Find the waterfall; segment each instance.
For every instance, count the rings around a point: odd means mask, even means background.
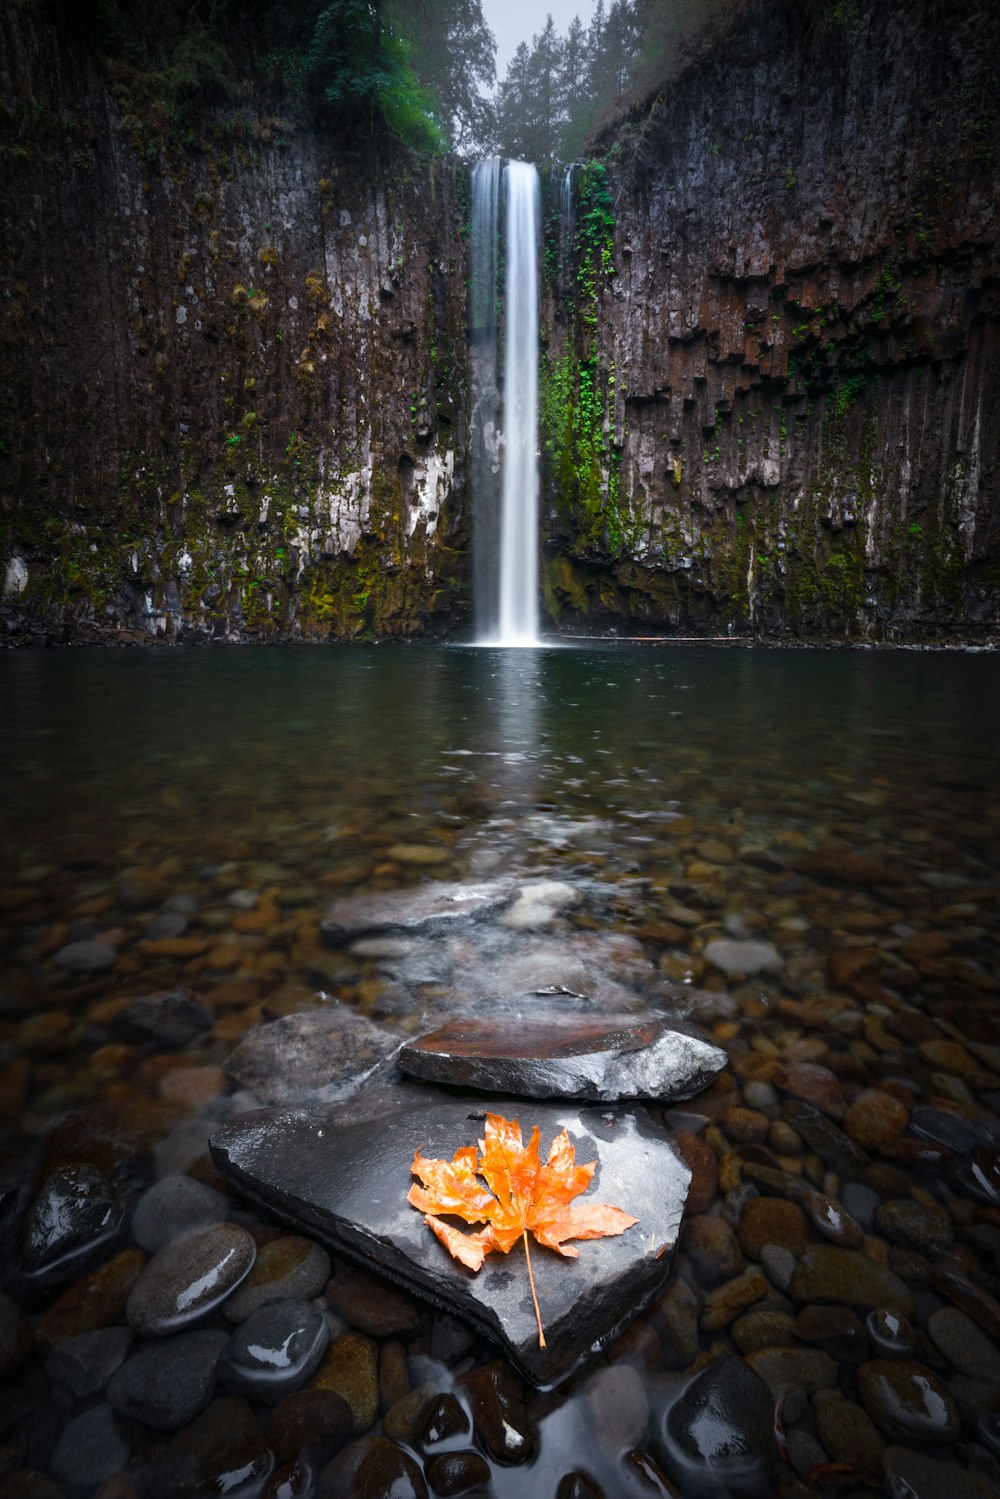
[[[472,173],[470,328],[472,379],[472,458],[475,635],[479,642],[509,646],[534,645],[538,639],[538,264],[540,212],[538,173],[532,165],[510,160],[502,174],[504,203],[504,346],[502,424],[497,422],[500,409],[497,354],[501,178],[500,161],[494,157],[477,164]]]
[[[501,503],[498,644],[516,647],[538,643],[538,465],[537,461],[539,332],[538,325],[538,245],[540,210],[538,173],[533,165],[510,160],[505,171],[506,213],[504,318],[503,453]]]
[[[473,592],[476,638],[485,639],[495,635],[499,613],[499,483],[497,330],[500,160],[494,157],[476,164],[472,174],[471,256],[470,273],[470,356],[472,389],[471,442],[471,478],[473,501]]]
[[[561,295],[565,296],[568,290],[568,282],[570,263],[572,258],[575,227],[575,206],[573,194],[573,173],[577,164],[573,163],[565,168],[560,187],[559,210],[559,270]]]

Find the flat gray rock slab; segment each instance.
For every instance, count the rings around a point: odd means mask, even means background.
[[[331,945],[340,946],[373,932],[432,930],[485,915],[499,908],[512,897],[516,886],[510,881],[492,881],[483,883],[445,883],[431,882],[396,891],[361,893],[334,901],[322,923],[322,935]]]
[[[404,1072],[436,1082],[541,1098],[565,1097],[594,1102],[612,1102],[632,1097],[676,1101],[690,1098],[707,1087],[729,1062],[725,1052],[697,1037],[672,1029],[661,1020],[638,1021],[633,1016],[580,1016],[550,1017],[509,1022],[473,1018],[454,1021],[402,1047],[398,1060]]]
[[[372,1076],[380,1067],[387,1066],[399,1046],[399,1038],[343,1005],[331,1004],[290,1015],[252,1028],[223,1064],[228,1075],[252,1092],[261,1103],[273,1104],[334,1102]]]
[[[599,1165],[586,1198],[622,1207],[640,1221],[620,1236],[580,1243],[576,1261],[533,1244],[532,1261],[548,1346],[540,1350],[524,1255],[518,1247],[507,1256],[491,1253],[477,1274],[455,1261],[424,1224],[423,1215],[407,1203],[414,1152],[450,1160],[458,1148],[476,1143],[484,1132],[482,1101],[458,1100],[435,1091],[425,1106],[359,1123],[342,1123],[357,1115],[342,1109],[263,1111],[244,1115],[210,1140],[212,1155],[219,1169],[247,1195],[275,1214],[445,1310],[469,1320],[488,1337],[500,1343],[529,1380],[542,1387],[556,1382],[618,1335],[665,1282],[681,1222],[691,1175],[664,1131],[642,1108],[595,1109],[503,1099],[491,1100],[490,1108],[520,1122],[525,1142],[535,1124],[540,1128],[542,1159],[559,1129],[567,1128],[581,1164],[597,1159]]]

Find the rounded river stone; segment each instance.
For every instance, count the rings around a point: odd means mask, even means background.
[[[1000,1383],[1000,1349],[965,1313],[954,1307],[944,1307],[934,1312],[928,1320],[927,1329],[934,1343],[953,1367],[966,1375],[991,1382]]]
[[[52,1458],[51,1472],[70,1486],[72,1490],[91,1489],[122,1469],[128,1460],[130,1448],[117,1431],[111,1406],[105,1403],[96,1406],[69,1421],[62,1431]]]
[[[869,1338],[875,1351],[884,1357],[906,1357],[914,1351],[916,1344],[916,1336],[912,1326],[908,1319],[896,1313],[883,1309],[877,1309],[870,1312],[866,1320],[866,1327]]]
[[[668,1411],[662,1427],[661,1456],[670,1475],[694,1491],[710,1494],[725,1493],[745,1499],[771,1493],[771,1472],[776,1454],[773,1397],[767,1385],[738,1357],[722,1357],[698,1374]]]
[[[797,1303],[807,1304],[811,1302],[845,1304],[860,1310],[887,1308],[907,1316],[913,1312],[913,1300],[910,1292],[901,1279],[890,1270],[858,1252],[820,1243],[806,1250],[799,1261],[791,1283],[790,1294]]]
[[[133,1235],[139,1246],[151,1253],[158,1251],[181,1233],[224,1221],[228,1213],[228,1206],[224,1197],[212,1188],[185,1175],[171,1174],[164,1177],[143,1194],[135,1210],[131,1226]]]
[[[948,1390],[937,1376],[919,1364],[904,1361],[874,1360],[858,1368],[858,1389],[865,1406],[874,1421],[889,1437],[906,1442],[952,1442],[958,1437],[960,1425],[959,1411]]]
[[[236,1294],[227,1301],[223,1313],[227,1320],[235,1324],[242,1322],[259,1307],[271,1301],[293,1299],[308,1300],[321,1294],[331,1274],[330,1258],[326,1251],[312,1240],[297,1236],[283,1236],[263,1246],[249,1275]]]
[[[142,1499],[206,1499],[210,1496],[232,1495],[234,1499],[248,1499],[261,1493],[274,1467],[274,1458],[247,1402],[234,1396],[215,1399],[194,1421],[177,1434],[144,1475]]]
[[[117,1412],[154,1429],[172,1431],[186,1425],[208,1404],[215,1383],[218,1360],[228,1341],[225,1333],[205,1330],[185,1333],[140,1348],[113,1376],[108,1387],[108,1399]]]
[[[409,1455],[383,1436],[371,1436],[353,1444],[335,1457],[321,1473],[317,1493],[317,1499],[345,1499],[349,1495],[362,1499],[412,1499],[425,1499],[428,1491],[419,1467]]]
[[[260,1401],[273,1402],[303,1384],[319,1364],[330,1340],[329,1326],[321,1311],[308,1301],[285,1300],[266,1304],[251,1314],[231,1336],[221,1357],[219,1371],[223,1383],[233,1392]]]
[[[252,1269],[256,1256],[256,1247],[250,1234],[236,1225],[223,1223],[190,1233],[169,1243],[154,1256],[129,1295],[126,1310],[128,1323],[143,1336],[158,1336],[177,1331],[198,1320],[227,1298]]]

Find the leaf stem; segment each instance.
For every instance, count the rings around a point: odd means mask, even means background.
[[[531,1264],[527,1230],[525,1229],[522,1234],[526,1255],[529,1279],[539,1335],[539,1347],[543,1349],[547,1347],[544,1334]]]

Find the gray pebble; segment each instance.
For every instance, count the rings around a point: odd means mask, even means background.
[[[777,1105],[779,1100],[777,1091],[770,1083],[756,1080],[748,1082],[743,1091],[744,1100],[748,1107],[756,1109],[765,1109]]]
[[[178,912],[164,912],[152,918],[148,923],[145,930],[146,937],[151,940],[169,939],[182,936],[187,931],[188,925],[187,917]]]
[[[94,1407],[70,1421],[63,1430],[53,1454],[50,1471],[74,1490],[91,1489],[122,1469],[129,1459],[129,1447],[116,1430],[112,1407],[106,1403]]]
[[[224,1384],[234,1393],[271,1403],[304,1384],[319,1364],[329,1344],[330,1331],[322,1312],[309,1302],[301,1300],[271,1301],[256,1310],[231,1336],[220,1359],[219,1374]]]
[[[124,1360],[134,1336],[129,1327],[115,1326],[75,1335],[59,1343],[50,1355],[45,1365],[46,1373],[51,1381],[68,1390],[80,1400],[101,1393]]]
[[[760,1262],[768,1278],[779,1291],[788,1292],[796,1266],[796,1259],[793,1253],[785,1247],[773,1244],[763,1245],[760,1255]]]
[[[104,972],[113,966],[117,960],[118,955],[115,949],[97,940],[89,939],[69,943],[57,951],[52,960],[54,965],[66,969],[70,972],[84,974]]]
[[[162,1178],[142,1196],[135,1210],[132,1222],[132,1232],[137,1244],[147,1252],[154,1253],[180,1233],[226,1220],[228,1209],[226,1199],[213,1189],[191,1178],[178,1174],[171,1174]]]
[[[218,1360],[229,1339],[224,1332],[194,1331],[145,1345],[116,1372],[108,1386],[108,1398],[113,1408],[121,1414],[158,1430],[176,1430],[190,1422],[209,1402],[215,1384]]]
[[[876,1192],[860,1183],[850,1182],[843,1187],[841,1198],[845,1209],[861,1226],[866,1232],[870,1233],[874,1230],[875,1214],[881,1199]]]

